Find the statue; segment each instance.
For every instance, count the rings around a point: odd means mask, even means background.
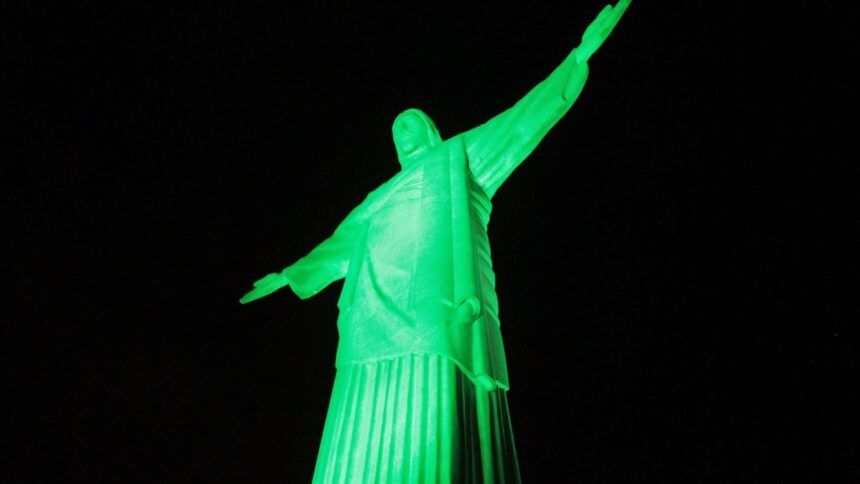
[[[246,304],[288,285],[302,299],[313,296],[335,280],[346,278],[339,300],[337,371],[313,482],[520,482],[520,477],[506,395],[509,387],[487,231],[492,197],[516,167],[534,150],[551,127],[566,113],[580,94],[588,73],[587,61],[606,39],[630,3],[620,0],[615,7],[607,5],[587,28],[581,42],[551,74],[511,108],[475,128],[443,141],[433,121],[419,109],[408,109],[396,117],[392,130],[401,171],[373,191],[345,218],[330,237],[284,271],[263,277],[240,301]]]

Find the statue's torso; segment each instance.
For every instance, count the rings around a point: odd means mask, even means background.
[[[490,199],[471,177],[465,160],[451,159],[447,149],[442,146],[425,155],[420,162],[397,175],[378,196],[386,198],[365,221],[360,240],[352,256],[340,300],[338,365],[371,361],[411,354],[441,353],[451,357],[469,372],[476,367],[485,368],[492,377],[506,387],[507,379],[498,324],[498,304],[486,229],[491,209]],[[481,311],[476,322],[456,322],[457,293],[464,282],[471,286]],[[476,338],[483,341],[480,355],[475,355]],[[465,263],[463,257],[464,249],[469,256]],[[458,192],[457,186],[466,187]]]

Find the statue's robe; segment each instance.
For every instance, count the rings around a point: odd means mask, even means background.
[[[346,278],[339,301],[337,367],[389,359],[412,354],[442,354],[453,360],[469,377],[488,389],[509,387],[487,231],[492,197],[500,186],[571,106],[585,79],[584,73],[573,91],[569,85],[572,68],[572,56],[516,104],[488,122],[431,148],[366,197],[335,230],[332,236],[283,272],[294,292],[301,298],[310,297],[337,279]]]

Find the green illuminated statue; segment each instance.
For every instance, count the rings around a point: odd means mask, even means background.
[[[430,118],[420,110],[408,109],[395,118],[392,133],[402,170],[376,189],[342,221],[330,237],[284,271],[261,278],[240,301],[245,304],[288,285],[301,299],[311,297],[336,280],[346,278],[338,304],[339,345],[336,360],[337,372],[313,482],[519,482],[520,478],[505,391],[509,388],[487,232],[493,194],[577,99],[588,74],[587,60],[604,42],[630,3],[622,0],[614,7],[606,6],[584,33],[581,44],[544,80],[515,105],[484,124],[444,141]]]

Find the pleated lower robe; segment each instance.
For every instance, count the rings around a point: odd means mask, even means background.
[[[520,478],[505,390],[499,389],[488,391],[476,385],[448,358],[441,355],[412,355],[370,363],[352,365],[338,369],[314,475],[313,483],[520,483]]]

